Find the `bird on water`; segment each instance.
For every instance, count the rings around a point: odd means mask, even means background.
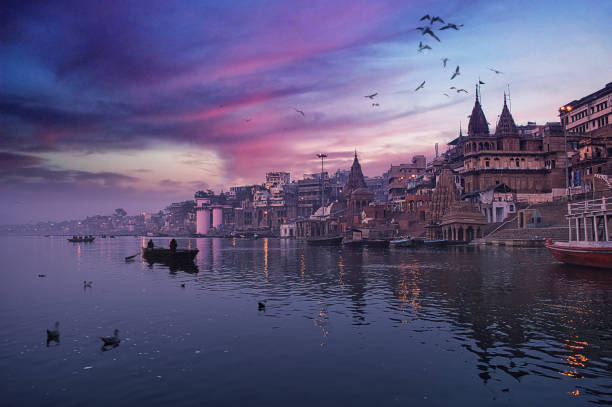
[[[107,347],[114,347],[112,348],[119,346],[121,340],[118,336],[119,330],[115,328],[113,336],[99,337],[102,340],[103,344],[103,349]]]

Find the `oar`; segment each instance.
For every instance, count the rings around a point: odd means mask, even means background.
[[[138,255],[138,253],[131,256],[125,257],[125,260],[128,261],[132,259]]]

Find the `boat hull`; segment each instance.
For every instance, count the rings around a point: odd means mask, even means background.
[[[575,265],[602,268],[612,269],[612,247],[599,247],[595,244],[591,245],[577,245],[547,242],[545,245],[547,248],[556,259],[562,262]]]
[[[343,240],[342,245],[346,247],[352,247],[356,248],[364,246],[363,245],[363,241],[361,240],[345,240],[347,239]]]
[[[310,238],[305,241],[310,245],[323,246],[337,246],[341,244],[343,239],[343,236],[335,236],[333,237]]]
[[[388,240],[380,239],[363,239],[364,245],[364,246],[372,248],[385,248],[389,246],[389,242]]]
[[[424,243],[425,245],[432,246],[445,246],[449,244],[448,240],[444,240],[442,239],[440,240],[425,240]]]
[[[181,264],[182,263],[189,263],[193,262],[195,258],[199,251],[198,249],[190,250],[177,250],[171,253],[170,249],[158,248],[152,248],[142,247],[142,253],[143,257],[148,261],[152,262],[167,263]]]
[[[66,240],[70,241],[68,242],[85,243],[90,243],[94,241],[96,239],[94,238],[81,238],[73,239],[75,238],[71,238]]]
[[[410,247],[414,246],[415,242],[411,239],[401,239],[399,240],[394,240],[390,241],[390,245],[394,247]]]

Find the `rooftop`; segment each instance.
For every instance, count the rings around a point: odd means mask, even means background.
[[[575,109],[581,106],[599,98],[608,94],[612,94],[612,82],[610,82],[605,85],[605,87],[582,98],[578,100],[574,100],[565,104],[566,106],[569,105],[574,109]]]

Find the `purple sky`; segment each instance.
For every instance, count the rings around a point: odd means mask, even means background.
[[[456,136],[460,121],[465,129],[473,101],[474,83],[482,79],[483,108],[493,128],[503,105],[503,90],[510,84],[513,116],[518,123],[554,121],[558,107],[610,83],[612,38],[609,28],[612,3],[595,1],[358,1],[273,1],[193,2],[143,1],[107,2],[81,0],[72,2],[3,2],[0,24],[0,223],[69,219],[96,213],[109,213],[122,206],[130,213],[156,210],[171,202],[191,198],[195,190],[209,187],[218,191],[233,185],[262,182],[267,170],[291,171],[293,180],[318,169],[317,151],[328,152],[327,169],[349,168],[354,148],[358,150],[365,175],[379,175],[391,165],[409,161],[414,153],[432,156],[434,143],[444,144]],[[442,16],[449,23],[464,24],[460,31],[435,29],[441,43],[415,30],[425,13]],[[432,51],[417,52],[419,40],[432,46]],[[362,96],[376,92],[378,107]],[[449,90],[450,85],[469,90],[467,95]],[[459,64],[461,75],[451,81],[449,76]],[[449,58],[448,67],[442,68],[443,57]],[[505,72],[497,76],[488,67]],[[425,79],[424,89],[413,91]]]

